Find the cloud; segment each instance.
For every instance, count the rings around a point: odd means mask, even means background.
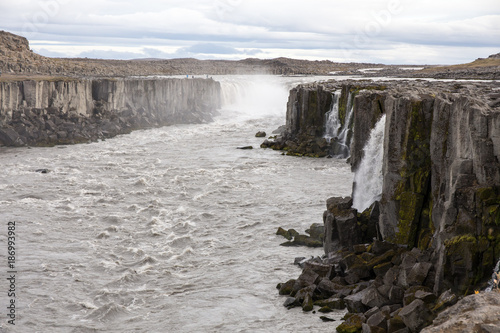
[[[140,1],[88,0],[79,3],[67,0],[20,0],[13,2],[3,1],[0,5],[0,20],[5,30],[27,36],[36,50],[43,50],[45,55],[58,54],[113,58],[150,57],[158,58],[181,57],[196,57],[202,59],[218,57],[235,59],[251,56],[280,56],[351,61],[376,61],[391,62],[395,58],[407,58],[408,53],[418,63],[430,61],[441,63],[471,61],[470,56],[488,50],[498,50],[500,35],[500,7],[497,0],[455,1],[451,11],[449,3],[432,0],[366,0],[334,2],[311,0],[307,2],[276,0],[222,0],[164,1],[144,0]],[[58,45],[45,45],[41,41],[56,41],[64,44]]]

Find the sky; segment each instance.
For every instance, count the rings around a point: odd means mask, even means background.
[[[0,5],[0,29],[24,36],[29,40],[31,49],[42,55],[53,57],[81,57],[110,59],[169,58],[225,59],[234,60],[249,58],[270,59],[280,57],[313,60],[329,60],[337,62],[365,62],[389,64],[452,64],[465,63],[500,52],[500,0],[359,0],[355,1],[319,0],[167,0],[163,1],[143,0],[87,0],[83,1],[61,0],[1,0]]]

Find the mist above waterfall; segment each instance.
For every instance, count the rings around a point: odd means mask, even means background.
[[[370,136],[364,148],[364,155],[357,170],[356,170],[354,178],[353,203],[353,207],[359,211],[363,211],[367,208],[374,202],[380,199],[383,183],[382,166],[384,149],[383,145],[384,141],[385,123],[386,117],[384,113],[371,131]]]
[[[236,117],[245,119],[252,119],[270,116],[284,116],[286,111],[286,104],[288,97],[288,87],[283,78],[271,76],[225,76],[220,79],[221,85],[222,109],[228,111],[231,117]]]

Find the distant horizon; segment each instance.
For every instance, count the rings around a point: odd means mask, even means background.
[[[189,2],[178,0],[161,1],[144,0],[139,3],[128,0],[120,1],[119,6],[112,0],[89,0],[84,3],[74,3],[67,0],[20,0],[0,3],[0,28],[27,38],[33,51],[44,56],[56,58],[81,58],[123,60],[151,58],[164,60],[190,58],[201,60],[226,60],[237,61],[249,58],[266,59],[286,58],[314,61],[326,60],[338,63],[367,63],[412,65],[416,64],[439,65],[463,64],[498,53],[500,49],[500,3],[496,0],[479,0],[473,3],[463,0],[455,1],[453,5],[429,0],[414,2],[407,0],[360,0],[354,3],[341,2],[337,3],[314,0],[307,3],[279,0],[255,0],[251,2],[240,0],[194,0]]]

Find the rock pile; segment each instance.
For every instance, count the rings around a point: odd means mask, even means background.
[[[316,305],[319,312],[326,313],[336,309],[346,309],[350,312],[337,330],[341,332],[408,332],[417,332],[430,323],[437,312],[457,301],[457,297],[449,290],[439,295],[433,294],[435,268],[430,261],[430,253],[415,248],[409,251],[403,247],[386,242],[376,240],[370,244],[356,244],[351,249],[345,248],[326,257],[321,262],[315,261],[306,262],[301,275],[297,278],[278,285],[280,295],[287,295],[284,305],[289,308],[299,306],[305,311],[312,311]]]

